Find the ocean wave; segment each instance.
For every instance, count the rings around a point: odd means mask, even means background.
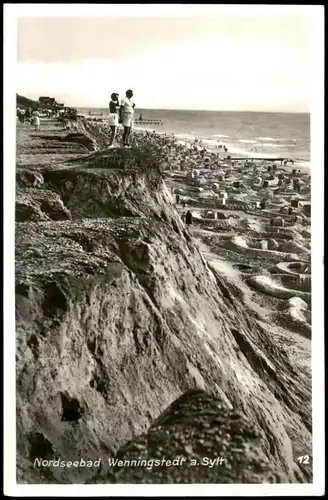
[[[299,167],[303,168],[310,169],[311,165],[311,163],[310,161],[298,160],[296,159],[294,166],[295,168]]]
[[[239,142],[243,143],[256,144],[257,142],[258,141],[245,139],[240,139]]]
[[[279,142],[284,143],[297,143],[297,140],[296,139],[286,138],[281,138],[280,137]]]
[[[191,134],[181,133],[175,133],[176,137],[188,139],[193,139],[197,136]]]
[[[214,147],[218,146],[218,141],[213,139],[202,139],[202,141],[203,143],[211,146]],[[226,145],[224,143],[220,141],[221,146],[222,145]]]
[[[272,147],[274,148],[279,147],[279,144],[265,143],[261,144],[261,147]]]
[[[232,146],[229,146],[228,153],[229,154],[233,154],[242,155],[245,157],[257,159],[255,158],[261,158],[264,156],[268,158],[273,158],[277,157],[277,154],[269,153],[265,153],[258,151],[252,151]]]
[[[134,128],[138,130],[148,131],[152,131],[153,129],[149,127],[150,128],[146,128],[144,125],[143,127],[137,124],[134,124]]]
[[[272,141],[276,141],[279,140],[274,138],[268,137],[258,137],[257,139],[261,140]]]
[[[236,147],[234,146],[230,146],[228,150],[228,154],[234,154],[243,155],[246,157],[251,157],[255,155],[256,153],[251,152],[248,150],[241,148]]]
[[[226,138],[230,137],[230,136],[222,134],[213,134],[213,137],[217,137]]]

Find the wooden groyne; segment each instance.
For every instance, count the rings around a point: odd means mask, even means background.
[[[139,120],[141,119],[138,119],[134,121],[135,125],[139,124],[141,125],[145,124],[158,125],[163,125],[163,122],[160,120],[152,119],[146,120],[148,119],[143,120],[145,119]]]
[[[294,162],[295,161],[288,158],[279,157],[277,158],[267,158],[263,157],[259,158],[249,157],[225,157],[226,158],[222,158],[222,160],[235,161],[246,160],[254,162],[255,161],[273,161],[271,162],[278,161],[286,161],[293,164]]]
[[[163,121],[162,120],[154,119],[144,119],[140,120],[139,118],[134,120],[134,124],[137,125],[163,125]],[[95,113],[91,114],[80,114],[77,116],[81,117],[85,117],[91,120],[99,121],[104,119],[108,119],[108,115],[103,114],[99,113]]]

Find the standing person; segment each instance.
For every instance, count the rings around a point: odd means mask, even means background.
[[[117,129],[119,122],[119,118],[118,114],[120,106],[118,96],[120,95],[116,93],[112,93],[111,96],[111,100],[109,103],[109,116],[108,123],[111,131],[110,136],[110,142],[109,147],[112,147],[114,139],[115,139]]]
[[[21,109],[18,107],[17,106],[16,116],[19,122],[21,122]]]
[[[31,109],[29,108],[27,108],[25,116],[25,118],[30,124],[31,118]]]
[[[19,119],[20,123],[24,124],[25,120],[25,111],[24,109],[20,109],[19,112]]]
[[[191,213],[189,209],[186,214],[185,221],[186,219],[186,224],[189,225],[191,225],[193,221],[192,213]]]
[[[32,124],[34,125],[35,129],[35,131],[39,130],[40,124],[40,114],[38,110],[36,109],[34,109],[32,113]]]
[[[123,146],[129,147],[130,138],[131,130],[133,123],[133,119],[135,104],[132,100],[133,95],[133,91],[130,89],[126,91],[126,97],[121,101],[120,112],[120,123],[122,123],[124,128],[123,137]]]

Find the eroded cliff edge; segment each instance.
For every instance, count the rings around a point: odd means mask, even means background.
[[[102,153],[79,150],[48,165],[45,158],[21,162],[17,170],[16,277],[17,459],[17,480],[24,483],[47,482],[72,483],[117,481],[148,482],[145,478],[125,477],[121,470],[114,474],[104,468],[101,472],[90,469],[39,469],[33,467],[34,457],[95,460],[101,457],[104,464],[128,441],[145,432],[168,406],[185,392],[193,388],[203,389],[215,403],[217,397],[227,412],[241,412],[243,419],[256,428],[259,435],[256,446],[268,473],[259,469],[249,482],[283,481],[288,482],[311,482],[311,469],[296,462],[298,456],[308,454],[311,447],[311,383],[308,372],[290,356],[288,344],[277,340],[277,328],[265,322],[243,301],[243,292],[209,266],[177,214],[158,165],[136,148],[131,150],[118,149]],[[238,482],[241,474],[223,475],[215,468],[206,472],[207,482]],[[216,433],[213,455],[224,454],[228,431]],[[204,405],[198,405],[201,420],[212,426]],[[194,470],[186,475],[190,482],[203,482]],[[229,451],[232,463],[237,453]],[[174,450],[164,445],[166,454]],[[154,456],[153,446],[146,453]],[[223,412],[223,421],[230,418]]]

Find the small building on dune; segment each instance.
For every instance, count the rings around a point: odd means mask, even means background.
[[[42,108],[55,107],[56,103],[56,102],[55,98],[44,96],[42,96],[38,98],[38,103]]]

